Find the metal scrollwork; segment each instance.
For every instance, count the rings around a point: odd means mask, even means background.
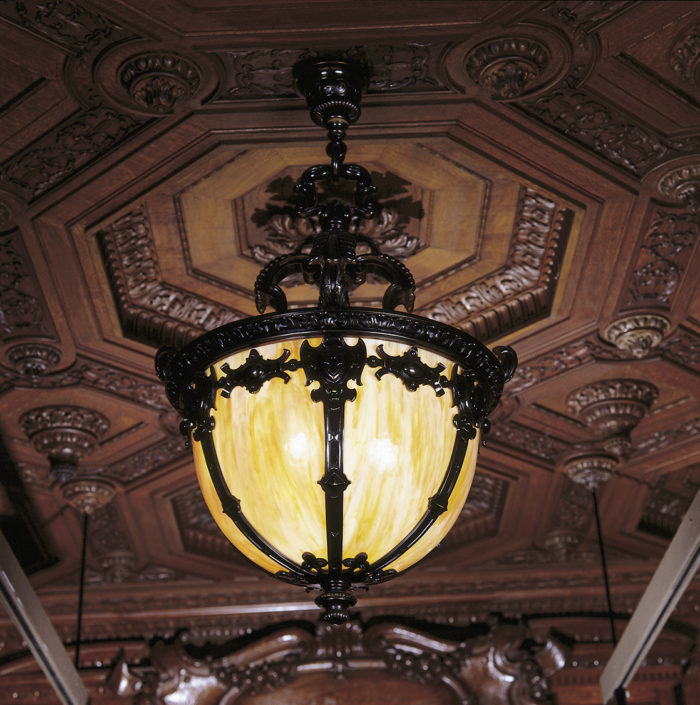
[[[383,345],[377,345],[377,356],[370,356],[367,361],[369,366],[378,368],[374,375],[380,380],[385,374],[391,374],[399,378],[408,390],[415,391],[421,386],[425,385],[432,386],[438,396],[444,395],[448,380],[442,373],[445,368],[444,364],[438,363],[434,368],[421,361],[416,347],[412,347],[402,355],[392,356],[384,351]]]
[[[208,372],[197,376],[183,391],[182,396],[183,407],[186,411],[180,426],[181,433],[189,439],[190,434],[195,441],[201,441],[205,434],[211,434],[215,426],[215,420],[211,413],[216,407],[216,394],[218,387],[215,370],[212,365]]]
[[[464,439],[471,440],[476,436],[477,428],[481,428],[486,432],[489,427],[489,422],[482,417],[482,410],[486,405],[486,394],[485,387],[475,374],[465,370],[459,371],[457,365],[453,369],[449,384],[453,397],[453,404],[459,412],[453,417],[453,422],[458,432]]]
[[[218,386],[221,390],[222,396],[228,398],[235,387],[244,386],[251,393],[257,393],[265,383],[274,378],[282,379],[286,383],[291,379],[285,370],[294,370],[298,364],[296,360],[287,362],[290,354],[289,350],[284,350],[278,358],[272,359],[264,359],[256,349],[252,349],[246,361],[240,366],[233,370],[225,362],[221,367],[222,376],[218,381]]]
[[[326,336],[319,345],[314,347],[307,341],[303,342],[300,349],[301,366],[307,376],[307,385],[315,381],[319,383],[319,388],[311,391],[311,397],[314,402],[322,401],[327,403],[333,400],[342,401],[355,401],[357,390],[347,387],[347,383],[353,379],[359,386],[366,359],[366,346],[360,338],[353,347],[340,336]]]

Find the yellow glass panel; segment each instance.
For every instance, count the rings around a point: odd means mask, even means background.
[[[470,441],[458,479],[448,502],[448,510],[440,515],[436,521],[423,537],[399,558],[386,568],[402,571],[419,561],[443,540],[456,521],[466,501],[475,473],[480,437],[479,431],[474,439]],[[425,506],[427,510],[427,501]]]
[[[403,540],[424,515],[430,497],[437,492],[447,470],[456,436],[456,430],[452,422],[455,412],[450,391],[439,397],[431,386],[421,386],[415,391],[408,390],[400,379],[389,373],[376,379],[376,370],[368,367],[364,370],[356,401],[345,406],[344,462],[346,474],[351,483],[344,495],[344,557],[352,557],[361,552],[366,552],[370,563],[380,558]],[[409,552],[389,567],[402,571],[421,558],[439,542],[454,522],[466,499],[474,468],[467,457],[448,505],[448,510]],[[403,355],[411,346],[364,338],[369,353],[374,354],[379,343],[388,355]],[[440,362],[446,369],[441,373],[449,377],[454,363],[425,349],[418,351],[421,361],[433,368]]]
[[[397,377],[387,373],[378,381],[374,368],[365,367],[355,402],[345,403],[344,470],[351,483],[344,495],[344,558],[367,552],[370,562],[378,559],[402,541],[425,513],[429,499],[439,488],[449,463],[456,435],[452,420],[456,412],[450,391],[438,398],[433,388],[426,385],[411,393]],[[323,477],[325,459],[323,405],[310,400],[310,391],[319,384],[306,385],[304,371],[289,372],[290,382],[272,379],[253,395],[244,388],[233,389],[230,400],[217,395],[213,439],[224,477],[231,493],[241,501],[242,511],[257,533],[288,558],[300,564],[305,550],[327,559],[324,494],[317,482]],[[402,571],[428,553],[446,535],[462,509],[473,477],[479,438],[471,442],[447,510],[412,548],[389,567]],[[196,468],[205,501],[221,530],[244,555],[272,573],[281,567],[252,545],[223,512],[205,465],[199,442],[193,442]],[[287,341],[256,348],[265,359],[278,358],[285,349],[298,360],[301,341]],[[420,360],[433,367],[440,361],[446,368],[443,372],[448,378],[454,363],[426,350],[419,350]],[[248,350],[220,361],[214,366],[218,378],[225,362],[232,370],[247,361]],[[408,345],[384,342],[384,351],[391,355],[401,355],[409,349]],[[375,354],[380,340],[365,338],[368,354]],[[321,340],[310,340],[313,346]]]
[[[323,475],[325,452],[323,436],[324,423],[322,404],[311,402],[304,372],[300,370],[288,373],[291,378],[288,383],[276,378],[266,382],[258,392],[252,394],[242,387],[234,388],[229,399],[217,395],[217,409],[211,413],[215,420],[214,443],[225,480],[232,494],[240,500],[242,512],[255,530],[281,553],[299,564],[303,552],[309,551],[318,557],[327,558],[325,531],[325,508],[323,491],[317,483]],[[279,570],[277,563],[263,556],[221,511],[221,506],[214,490],[204,491],[204,486],[212,481],[198,471],[206,502],[223,532],[242,553],[268,570]],[[278,358],[284,350],[289,350],[293,358],[298,359],[301,340],[256,347],[265,359]],[[232,370],[244,363],[250,352],[246,351],[221,360],[215,367],[218,378],[222,375],[221,366],[226,362]],[[206,498],[213,493],[213,503]]]

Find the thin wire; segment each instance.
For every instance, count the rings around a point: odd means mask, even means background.
[[[613,646],[617,646],[617,639],[609,581],[606,558],[602,536],[600,517],[596,491],[593,489],[592,494],[597,533],[600,554],[604,581],[607,604],[608,617],[610,624]]]
[[[592,495],[597,533],[598,542],[603,574],[607,604],[607,609],[611,632],[613,648],[618,644],[611,595],[607,565],[603,541],[597,495],[595,489],[591,493]],[[616,705],[627,705],[626,694],[625,690],[621,685],[614,691],[615,701]]]
[[[81,640],[83,609],[83,603],[85,576],[87,536],[88,532],[88,523],[89,515],[85,512],[83,515],[82,540],[80,574],[79,593],[76,636],[75,643],[75,654],[74,663],[77,670],[79,667],[79,663]]]

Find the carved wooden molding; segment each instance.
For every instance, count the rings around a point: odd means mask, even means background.
[[[508,393],[516,394],[555,377],[598,360],[633,360],[632,353],[603,345],[595,338],[582,338],[519,366],[508,384]],[[661,343],[657,350],[664,358],[693,371],[700,371],[700,337],[692,331],[682,330]]]
[[[121,113],[99,102],[94,105],[73,115],[55,127],[25,149],[15,154],[0,166],[0,183],[9,191],[17,194],[30,204],[52,188],[64,182],[120,144],[141,129],[147,122]]]
[[[506,265],[497,271],[478,280],[442,299],[437,303],[419,309],[417,313],[461,328],[481,340],[487,340],[513,330],[549,312],[572,220],[572,212],[530,188],[522,187],[521,194]]]
[[[565,80],[563,84],[535,98],[520,101],[516,104],[524,113],[597,153],[610,162],[638,176],[643,175],[659,163],[688,154],[696,154],[700,148],[700,137],[669,138],[637,123],[633,117],[625,114],[588,90],[578,86],[576,78],[572,75]]]
[[[46,305],[19,230],[14,230],[0,237],[0,268],[2,272],[0,279],[0,336],[4,340],[31,337],[55,339],[55,329],[48,313]]]
[[[311,624],[286,627],[216,649],[207,657],[208,647],[191,647],[185,634],[171,641],[157,641],[150,649],[150,666],[128,666],[123,659],[115,666],[110,681],[111,688],[125,697],[137,696],[139,703],[151,705],[167,702],[169,694],[188,692],[188,701],[194,705],[206,702],[227,705],[250,703],[255,695],[272,692],[279,701],[292,704],[305,703],[329,696],[339,705],[357,702],[357,693],[344,683],[355,674],[372,675],[372,693],[362,694],[362,702],[381,703],[398,689],[412,689],[439,698],[438,702],[465,705],[495,705],[506,702],[512,705],[534,705],[553,702],[547,680],[565,665],[564,647],[552,636],[538,638],[524,625],[493,622],[464,628],[452,638],[443,637],[438,629],[419,630],[407,624],[381,622],[364,628],[354,621],[340,627],[319,624],[313,632]],[[305,686],[302,693],[295,689],[294,682],[304,678]],[[309,674],[322,676],[309,686]]]
[[[124,334],[153,343],[181,346],[206,330],[212,329],[240,318],[241,314],[168,284],[162,281],[149,222],[143,210],[135,210],[128,213],[97,233],[106,269],[117,307]]]
[[[343,50],[337,49],[333,53],[347,58],[364,60],[373,67],[367,93],[444,91],[448,90],[440,77],[440,57],[448,44],[437,44],[412,42],[399,45],[362,45]],[[253,48],[249,49],[222,51],[216,54],[226,69],[226,76],[214,102],[218,102],[265,97],[296,97],[292,75],[292,67],[301,59],[315,54],[311,49],[287,49]]]
[[[105,15],[80,3],[69,0],[61,0],[61,2],[47,3],[40,0],[23,0],[23,2],[7,2],[0,4],[0,15],[11,22],[80,56],[97,47],[121,29]]]
[[[654,213],[629,277],[628,291],[623,299],[622,308],[637,308],[645,306],[664,309],[670,309],[700,232],[700,216],[688,213],[669,213],[658,209]]]

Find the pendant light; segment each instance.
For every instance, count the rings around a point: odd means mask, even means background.
[[[156,368],[173,406],[183,417],[181,428],[192,445],[197,476],[208,508],[224,534],[243,555],[279,579],[320,591],[316,601],[328,622],[343,623],[355,601],[352,590],[390,579],[422,559],[442,540],[459,516],[472,482],[481,434],[488,430],[488,419],[516,365],[516,355],[509,346],[490,350],[462,331],[410,313],[414,302],[414,279],[406,267],[357,233],[357,222],[375,216],[374,187],[367,169],[345,161],[345,130],[360,116],[360,97],[369,75],[364,64],[341,60],[309,59],[295,66],[296,88],[305,96],[313,121],[328,130],[330,164],[311,166],[297,183],[298,214],[316,221],[319,230],[294,252],[271,261],[261,270],[255,285],[256,306],[261,315],[233,322],[204,334],[180,350],[162,348],[157,355]],[[318,307],[289,310],[282,284],[292,274],[319,288]],[[350,306],[350,293],[370,276],[388,281],[381,309]],[[353,182],[353,203],[319,199],[318,182]]]

